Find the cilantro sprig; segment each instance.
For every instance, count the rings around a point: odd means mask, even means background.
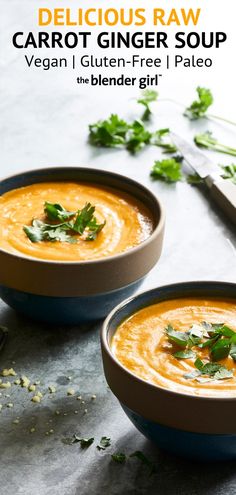
[[[103,436],[102,438],[101,436],[100,442],[97,446],[97,448],[100,452],[100,450],[104,450],[110,446],[111,446],[111,441],[110,437]]]
[[[89,140],[92,145],[100,147],[109,147],[113,148],[119,146],[124,145],[126,141],[126,135],[130,127],[130,126],[126,121],[122,119],[116,114],[111,114],[109,118],[104,120],[100,120],[93,124],[89,125]]]
[[[152,169],[150,173],[151,177],[154,179],[163,181],[167,183],[174,183],[180,181],[183,177],[181,169],[181,159],[177,157],[173,157],[171,158],[155,161]]]
[[[191,120],[195,120],[201,118],[205,116],[208,109],[213,103],[214,99],[212,94],[210,90],[206,88],[202,87],[197,87],[196,90],[198,95],[198,99],[193,101],[190,106],[185,109],[184,115],[188,117]]]
[[[183,115],[187,117],[191,120],[196,120],[202,118],[214,119],[222,121],[232,125],[236,125],[236,123],[230,120],[217,115],[209,114],[208,111],[209,107],[213,104],[214,100],[212,93],[210,89],[198,86],[196,89],[198,98],[191,103],[191,105],[186,108]]]
[[[236,362],[236,332],[226,325],[222,323],[211,324],[213,323],[202,322],[200,325],[193,325],[187,332],[182,332],[174,329],[172,325],[169,324],[165,329],[165,331],[169,341],[173,347],[173,356],[178,359],[194,359],[194,365],[196,370],[183,376],[187,379],[195,379],[202,375],[207,375],[211,379],[218,380],[232,378],[234,371],[217,362],[229,357]],[[196,354],[198,349],[202,349],[207,347],[209,350],[209,356],[212,361],[204,363]]]
[[[229,146],[221,143],[213,136],[211,132],[207,131],[205,133],[199,134],[194,137],[195,144],[200,147],[208,149],[222,153],[227,154],[234,156],[236,156],[236,149]]]
[[[98,223],[94,214],[95,212],[95,206],[92,206],[91,203],[86,203],[84,207],[80,210],[79,208],[76,212],[68,212],[63,206],[58,203],[53,204],[47,201],[44,204],[44,212],[46,216],[47,222],[37,219],[33,219],[30,226],[26,225],[23,226],[23,230],[32,243],[36,243],[42,241],[47,241],[54,242],[56,241],[72,243],[76,243],[77,241],[74,234],[85,235],[84,239],[87,241],[94,241],[99,233],[105,225],[105,221],[101,224]],[[47,223],[52,220],[55,223]]]
[[[140,97],[137,100],[138,103],[143,105],[145,108],[145,110],[141,118],[144,121],[148,121],[150,118],[152,112],[150,107],[150,103],[157,101],[158,97],[158,92],[157,92],[154,90],[147,89],[142,92]]]

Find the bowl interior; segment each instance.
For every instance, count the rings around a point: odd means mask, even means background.
[[[145,187],[141,184],[127,177],[111,172],[103,170],[99,170],[82,167],[51,167],[53,168],[39,169],[29,171],[5,178],[0,183],[0,195],[1,195],[11,190],[38,183],[54,181],[63,182],[72,182],[76,181],[81,182],[93,183],[125,192],[136,198],[148,208],[152,217],[154,230],[158,226],[163,214],[160,204],[156,197]]]

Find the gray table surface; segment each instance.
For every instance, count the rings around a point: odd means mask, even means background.
[[[33,404],[27,391],[16,386],[2,392],[1,404],[14,403],[14,408],[3,407],[0,417],[0,494],[5,495],[64,495],[137,494],[216,495],[236,493],[236,478],[235,463],[215,464],[198,464],[178,459],[160,451],[134,429],[106,384],[102,368],[99,339],[100,323],[69,328],[45,326],[27,319],[0,302],[0,323],[10,328],[8,342],[0,357],[0,368],[13,367],[19,375],[26,374],[32,381],[41,380],[40,389],[45,393],[49,384],[56,385],[56,394],[46,394],[40,404]],[[1,79],[0,123],[2,176],[24,169],[61,165],[83,165],[115,171],[134,178],[146,185],[162,200],[166,210],[166,232],[162,258],[143,283],[142,290],[173,282],[191,280],[219,280],[236,282],[236,237],[232,227],[208,199],[207,195],[183,182],[172,186],[150,181],[149,170],[154,160],[161,157],[161,150],[150,148],[133,157],[124,151],[92,149],[87,142],[87,125],[111,112],[118,112],[129,118],[139,115],[140,110],[131,98],[138,90],[119,88],[119,98],[113,88],[88,89],[76,87],[71,74],[26,69],[22,61],[22,56],[11,47],[9,40],[13,32],[23,26],[25,30],[32,28],[33,5],[27,0],[22,1],[20,13],[15,0],[6,3],[1,0],[5,7],[1,21],[4,25],[5,49],[0,60],[4,75]],[[230,143],[236,142],[232,128],[204,121],[192,124],[183,117],[178,106],[162,101],[156,107],[152,125],[157,128],[169,126],[190,139],[197,130],[209,128]],[[183,101],[189,101],[196,85],[188,72],[184,78],[179,73],[175,81],[167,79],[163,88],[163,96],[168,96],[174,90]],[[157,473],[151,477],[137,459],[130,459],[124,466],[111,462],[111,453],[121,451],[128,454],[136,450],[141,450],[156,463]],[[222,99],[219,80],[210,71],[209,80],[221,104],[219,111],[230,115],[231,101],[226,93]],[[63,441],[75,433],[85,437],[95,436],[95,443],[87,450],[81,450],[79,444],[67,445]],[[103,435],[111,437],[111,447],[104,452],[99,452],[95,446]],[[217,162],[229,163],[233,160],[211,153],[211,157]],[[67,389],[73,387],[77,394],[72,397],[67,396]],[[198,84],[203,83],[205,75],[198,73]],[[82,395],[84,404],[75,398]],[[19,416],[19,424],[12,423]],[[90,399],[94,393],[97,400]],[[53,433],[46,435],[52,429]]]

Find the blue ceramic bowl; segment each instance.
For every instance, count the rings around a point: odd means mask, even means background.
[[[206,461],[236,459],[236,398],[216,397],[203,397],[184,394],[159,387],[142,380],[123,367],[113,354],[110,347],[111,340],[119,324],[135,312],[142,308],[161,301],[185,297],[211,297],[232,298],[236,300],[236,284],[219,282],[189,282],[165,286],[141,294],[122,303],[114,309],[104,322],[101,339],[104,370],[107,381],[111,389],[119,400],[124,411],[135,426],[149,439],[155,442],[159,447],[179,456]]]
[[[46,261],[19,254],[13,254],[0,248],[0,297],[13,308],[35,319],[56,324],[77,324],[102,318],[107,315],[112,308],[126,297],[130,295],[139,287],[147,273],[151,270],[158,260],[161,254],[164,225],[164,216],[162,207],[156,197],[147,189],[140,184],[126,177],[105,171],[78,167],[64,167],[34,170],[9,177],[0,182],[0,195],[17,188],[32,184],[53,181],[69,181],[91,183],[112,188],[125,192],[138,199],[148,208],[153,219],[153,232],[146,241],[124,253],[92,261],[74,262]]]

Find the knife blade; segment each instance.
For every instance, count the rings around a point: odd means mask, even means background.
[[[210,194],[213,199],[235,225],[236,223],[236,185],[229,179],[223,179],[221,175],[222,171],[220,167],[207,158],[204,154],[200,152],[196,146],[189,143],[176,134],[171,132],[170,134],[171,138],[185,160],[197,173],[205,182],[210,190]]]
[[[222,171],[219,166],[216,165],[202,153],[199,150],[196,145],[192,145],[174,133],[171,132],[171,137],[174,143],[187,163],[193,168],[202,179],[205,179],[210,176],[216,177],[220,178]]]

